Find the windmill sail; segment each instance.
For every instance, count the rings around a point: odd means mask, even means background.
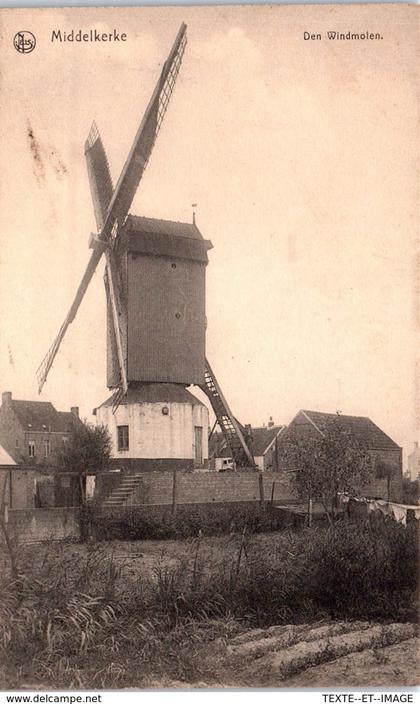
[[[181,26],[169,56],[164,65],[160,77],[150,100],[119,179],[111,201],[103,231],[104,236],[109,236],[115,221],[122,224],[127,214],[150,156],[158,134],[172,94],[181,64],[187,41],[186,32],[186,26],[183,22]]]
[[[91,131],[86,147],[88,164],[91,163],[90,181],[97,223],[102,223],[98,237],[95,241],[95,246],[69,312],[58,334],[37,371],[38,391],[41,391],[68,327],[74,319],[78,309],[104,250],[109,246],[116,226],[125,220],[149,158],[171,97],[179,71],[186,44],[186,25],[182,23],[170,53],[163,67],[160,77],[141,123],[111,199],[105,215],[106,202],[112,189],[112,183],[104,149],[96,128]],[[93,173],[97,175],[96,182],[91,181]],[[112,303],[113,310],[117,307]]]
[[[85,145],[85,155],[93,203],[98,230],[102,229],[113,191],[112,180],[105,151],[96,123],[93,123]],[[105,250],[106,264],[105,291],[112,321],[112,341],[115,347],[119,368],[119,387],[125,394],[128,388],[126,372],[126,359],[120,326],[121,304],[114,253],[111,245]]]
[[[85,156],[86,160],[90,186],[98,233],[102,229],[113,193],[113,186],[107,157],[98,129],[94,121],[85,144]]]
[[[123,339],[121,334],[120,323],[121,305],[117,277],[116,267],[113,250],[107,249],[105,253],[106,258],[108,279],[109,300],[111,308],[117,353],[119,366],[120,378],[120,386],[125,394],[128,389],[126,366],[126,358],[124,352]]]
[[[68,327],[74,319],[78,309],[102,255],[103,249],[97,247],[93,252],[91,256],[87,267],[77,290],[76,295],[69,311],[61,327],[57,336],[48,351],[37,371],[38,388],[39,394],[45,382],[48,374]]]

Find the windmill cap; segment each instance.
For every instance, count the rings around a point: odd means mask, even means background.
[[[207,251],[213,246],[209,240],[205,240],[195,224],[176,222],[136,216],[128,216],[122,238],[123,247],[129,252],[157,256],[166,256],[176,258],[193,260],[208,263]]]

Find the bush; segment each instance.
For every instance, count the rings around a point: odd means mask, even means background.
[[[380,520],[371,522],[367,529],[358,524],[340,524],[336,528],[313,534],[306,551],[309,570],[307,577],[309,586],[308,596],[335,618],[345,616],[349,618],[406,620],[416,618],[415,598],[418,576],[418,546],[416,526],[412,524],[405,528],[394,523]]]
[[[403,477],[402,484],[402,488],[403,494],[402,503],[410,505],[414,505],[418,504],[420,497],[420,484],[419,480],[412,481],[406,477]]]
[[[143,506],[129,509],[125,508],[120,512],[113,513],[97,509],[92,518],[92,524],[98,538],[102,540],[123,539],[129,540],[154,539],[177,539],[197,536],[200,532],[206,535],[217,535],[242,531],[245,526],[248,533],[256,533],[268,531],[284,526],[286,518],[281,512],[272,510],[269,503],[262,507],[258,502],[238,504],[233,503],[179,506],[175,515],[168,506],[154,507]]]
[[[166,566],[160,576],[154,602],[173,620],[186,615],[196,617],[204,613],[213,616],[226,614],[261,625],[310,621],[323,617],[346,619],[417,620],[417,602],[418,548],[416,525],[411,525],[406,528],[390,522],[374,522],[367,531],[359,525],[342,522],[334,527],[304,530],[297,534],[282,535],[265,548],[236,536],[236,553],[206,569],[209,559],[197,553],[194,562],[194,579],[188,564],[182,561],[171,567]]]

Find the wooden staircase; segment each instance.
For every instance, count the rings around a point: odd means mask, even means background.
[[[128,474],[123,476],[122,480],[118,487],[114,489],[111,493],[105,500],[102,505],[105,507],[115,507],[126,506],[140,484],[142,479],[141,475],[133,474]]]
[[[222,431],[237,467],[255,467],[255,462],[252,453],[247,445],[246,441],[239,425],[232,413],[223,394],[214,374],[207,360],[206,359],[205,380],[201,388],[208,396],[219,425]]]

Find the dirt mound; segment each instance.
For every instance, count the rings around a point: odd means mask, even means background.
[[[219,672],[221,686],[276,687],[359,685],[411,685],[415,683],[418,628],[413,624],[405,623],[379,624],[355,621],[313,624],[276,626],[266,629],[255,629],[246,631],[225,642],[218,642],[218,652],[214,650],[210,656]]]
[[[319,666],[311,667],[295,676],[284,680],[281,686],[288,687],[318,687],[324,685],[339,687],[363,687],[374,686],[413,687],[419,685],[419,639],[414,638],[380,649],[371,649],[347,655]]]

